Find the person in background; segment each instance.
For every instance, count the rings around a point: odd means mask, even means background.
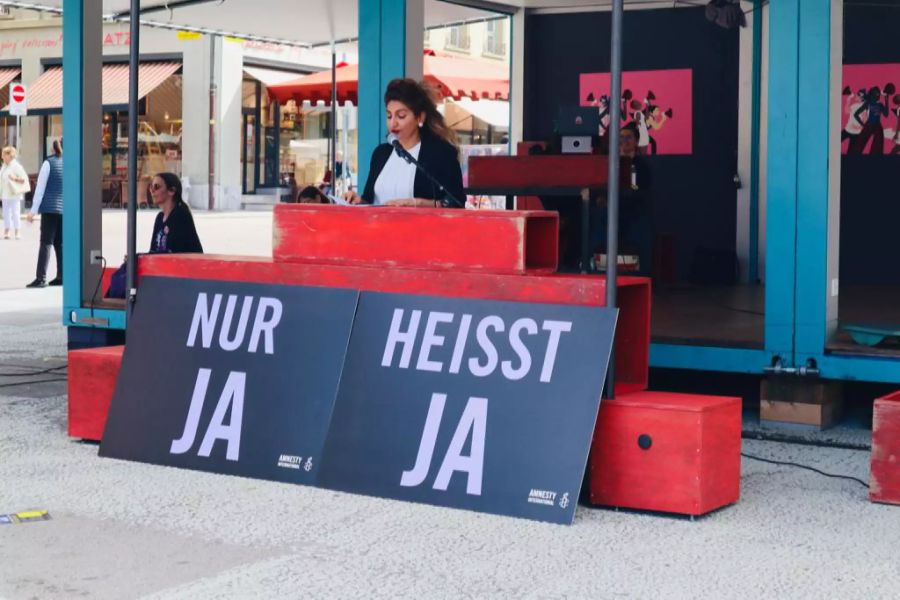
[[[642,134],[638,124],[631,121],[620,130],[619,146],[620,156],[628,161],[627,165],[623,162],[622,169],[628,169],[627,185],[624,180],[620,190],[620,201],[619,210],[620,254],[637,254],[639,262],[638,274],[649,274],[651,270],[653,229],[652,216],[652,179],[650,169],[645,159],[641,154],[640,138]],[[592,246],[601,253],[606,253],[607,225],[607,208],[605,199],[592,209]]]
[[[408,153],[418,160],[447,191],[443,192],[412,164],[407,163],[389,143],[381,144],[374,150],[366,184],[362,196],[351,191],[344,195],[345,199],[354,204],[364,203],[380,205],[423,207],[464,207],[465,200],[459,154],[453,132],[449,129],[426,88],[412,79],[394,79],[388,85],[384,97],[388,130]]]
[[[57,273],[55,278],[48,283],[52,286],[62,285],[63,281],[63,218],[63,178],[62,139],[53,141],[52,154],[43,163],[39,173],[31,210],[27,216],[28,222],[33,222],[35,215],[40,214],[41,218],[40,243],[37,263],[36,278],[25,287],[31,288],[42,288],[48,285],[46,277],[51,246],[56,254]]]
[[[191,211],[182,197],[182,182],[174,173],[163,172],[156,175],[149,185],[149,192],[153,204],[160,209],[155,220],[151,238],[149,254],[178,253],[203,253],[203,248],[196,230]],[[127,255],[121,266],[112,276],[105,297],[122,299],[126,298],[127,264]]]
[[[307,186],[300,191],[297,201],[299,203],[311,203],[328,204],[329,202],[324,193],[314,186]]]
[[[182,198],[182,185],[178,176],[172,173],[164,172],[156,175],[151,182],[150,191],[153,204],[161,210],[155,219],[150,248],[150,254],[167,253],[202,253],[203,249],[196,230],[191,211]]]
[[[17,159],[17,149],[11,146],[2,149],[2,167],[0,167],[0,199],[3,205],[2,210],[5,230],[4,239],[10,239],[10,230],[14,232],[15,239],[20,239],[21,204],[25,194],[31,190],[27,173]]]

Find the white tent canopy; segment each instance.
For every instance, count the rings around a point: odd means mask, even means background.
[[[195,27],[247,35],[258,35],[310,45],[324,44],[358,37],[358,0],[213,0],[180,6],[175,2],[168,2],[176,8],[168,9],[164,0],[141,0],[142,19],[163,24]],[[426,27],[435,27],[450,23],[496,17],[496,13],[438,0],[425,0]],[[129,12],[129,0],[103,0],[103,13],[108,17]],[[62,9],[62,0],[30,0],[21,3]]]

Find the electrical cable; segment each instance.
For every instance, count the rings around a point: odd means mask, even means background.
[[[776,465],[785,466],[789,466],[811,471],[826,477],[853,481],[867,488],[870,487],[868,483],[858,478],[851,476],[828,473],[807,465],[786,461],[780,461],[768,459],[742,452],[741,455],[744,457],[761,462]]]
[[[16,368],[25,369],[27,370],[20,373],[0,373],[0,377],[18,377],[35,376],[47,374],[60,374],[56,372],[67,368],[68,365],[62,365],[55,367],[44,369],[36,370],[32,367],[28,367],[15,365],[4,365],[0,364],[0,368]]]
[[[65,378],[58,378],[56,379],[49,379],[37,381],[27,381],[11,383],[0,384],[0,388],[7,388],[20,386],[27,385],[34,385],[46,383],[63,382],[69,381]]]
[[[101,267],[100,274],[98,278],[96,286],[91,298],[90,310],[91,318],[94,319],[94,310],[96,302],[96,297],[102,283],[103,275],[107,267],[107,261],[102,255],[98,258],[101,262]]]

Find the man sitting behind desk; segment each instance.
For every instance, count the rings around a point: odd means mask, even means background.
[[[632,122],[624,126],[620,132],[619,146],[620,156],[629,159],[630,163],[630,174],[628,185],[623,185],[620,190],[619,215],[620,249],[619,254],[634,253],[639,257],[639,274],[649,275],[651,271],[653,230],[652,215],[652,174],[646,160],[640,153],[640,132],[636,123]],[[607,233],[607,208],[606,199],[602,198],[598,205],[592,207],[591,216],[592,246],[597,252],[606,253]]]

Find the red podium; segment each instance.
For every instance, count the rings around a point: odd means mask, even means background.
[[[592,255],[590,244],[590,203],[592,194],[605,193],[608,182],[608,157],[604,155],[538,155],[473,157],[469,159],[467,193],[475,195],[507,196],[507,209],[513,209],[513,196],[550,196],[579,198],[581,210],[581,251],[582,271],[586,272]],[[623,159],[620,169],[622,186],[629,185],[630,164],[629,159]]]

